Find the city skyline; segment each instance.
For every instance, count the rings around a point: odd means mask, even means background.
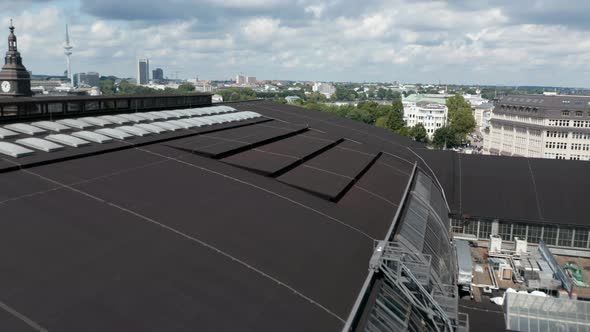
[[[27,0],[17,3],[0,4],[2,22],[6,24],[13,18],[21,36],[20,48],[32,73],[59,75],[67,68],[63,54],[63,26],[69,24],[71,40],[76,51],[71,60],[76,72],[96,71],[123,77],[135,77],[137,57],[147,56],[155,67],[164,68],[166,72],[178,72],[178,78],[230,79],[238,72],[248,72],[262,80],[273,79],[320,81],[366,81],[437,82],[456,84],[511,85],[532,85],[590,87],[584,78],[589,73],[590,44],[584,40],[588,27],[583,14],[589,5],[567,1],[557,4],[539,0],[528,6],[502,1],[491,4],[487,1],[413,2],[406,1],[332,2],[313,2],[302,0],[293,4],[280,0],[218,1],[214,0],[198,1],[178,0],[173,7],[166,3],[153,1],[127,1],[123,3],[108,0],[97,3],[85,0]],[[294,5],[293,10],[281,10]]]

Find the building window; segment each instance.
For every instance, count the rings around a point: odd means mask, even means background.
[[[522,240],[526,239],[526,225],[524,224],[513,224],[512,234],[512,238],[515,239],[517,238]]]
[[[559,246],[570,247],[572,243],[572,239],[573,235],[572,229],[568,228],[561,228],[560,226],[559,233],[559,237],[558,244]]]
[[[464,231],[465,234],[469,234],[477,236],[478,221],[476,220],[467,220],[465,224]]]
[[[588,242],[588,229],[578,228],[575,229],[574,243],[574,247],[581,248],[587,248]]]
[[[553,226],[544,226],[543,235],[543,241],[548,245],[556,245],[557,241],[557,227]]]
[[[499,225],[499,233],[498,235],[505,241],[511,241],[512,239],[511,232],[512,234],[512,224],[508,223],[503,223],[502,221]]]
[[[479,224],[480,225],[479,229],[479,233],[478,237],[481,239],[489,239],[490,233],[491,235],[492,222],[488,221],[480,221]]]
[[[582,117],[583,116],[583,112],[581,111],[576,111],[575,114],[577,117]]]
[[[539,242],[541,238],[542,231],[542,227],[540,226],[536,226],[530,225],[528,226],[528,230],[527,241],[530,243],[539,243]]]
[[[562,116],[569,116],[570,114],[570,112],[568,111],[562,111]]]

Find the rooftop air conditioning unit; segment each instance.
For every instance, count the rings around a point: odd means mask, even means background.
[[[502,248],[502,239],[500,236],[496,235],[490,235],[490,247],[489,252],[501,252]]]

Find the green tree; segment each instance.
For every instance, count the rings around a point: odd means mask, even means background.
[[[388,129],[387,126],[387,124],[388,116],[381,116],[383,117],[379,117],[375,122],[375,126],[379,127],[380,128]]]
[[[182,83],[178,88],[178,92],[188,93],[189,92],[193,92],[195,91],[195,87],[193,84],[189,83]]]
[[[99,80],[99,86],[100,90],[103,95],[111,95],[115,94],[116,90],[116,88],[113,80],[109,79]]]
[[[456,147],[460,145],[460,141],[459,136],[456,132],[455,129],[450,126],[443,126],[435,131],[432,142],[433,146],[440,149]]]
[[[397,97],[392,103],[392,111],[388,114],[387,127],[391,130],[395,132],[406,126],[404,119],[403,118],[403,105],[401,99]]]
[[[448,111],[449,124],[461,138],[464,138],[467,134],[472,132],[475,128],[476,124],[471,108],[471,105],[460,95],[458,94],[454,96],[447,99],[446,104]]]
[[[382,100],[385,99],[386,95],[386,90],[383,88],[379,88],[377,91],[376,95],[378,99]]]
[[[428,140],[427,132],[423,124],[419,123],[414,126],[410,128],[410,136],[415,140],[419,142],[424,142],[425,144]]]

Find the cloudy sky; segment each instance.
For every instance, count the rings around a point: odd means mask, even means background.
[[[7,26],[10,18],[14,18],[21,53],[28,69],[39,74],[61,74],[65,68],[63,46],[65,23],[69,24],[74,48],[73,71],[97,71],[104,75],[135,76],[136,58],[149,56],[152,68],[162,67],[168,77],[212,79],[227,79],[241,72],[262,79],[322,80],[329,81],[385,81],[477,84],[546,85],[590,87],[590,2],[575,0],[462,0],[440,1],[414,0],[84,0],[0,0],[0,17]]]

